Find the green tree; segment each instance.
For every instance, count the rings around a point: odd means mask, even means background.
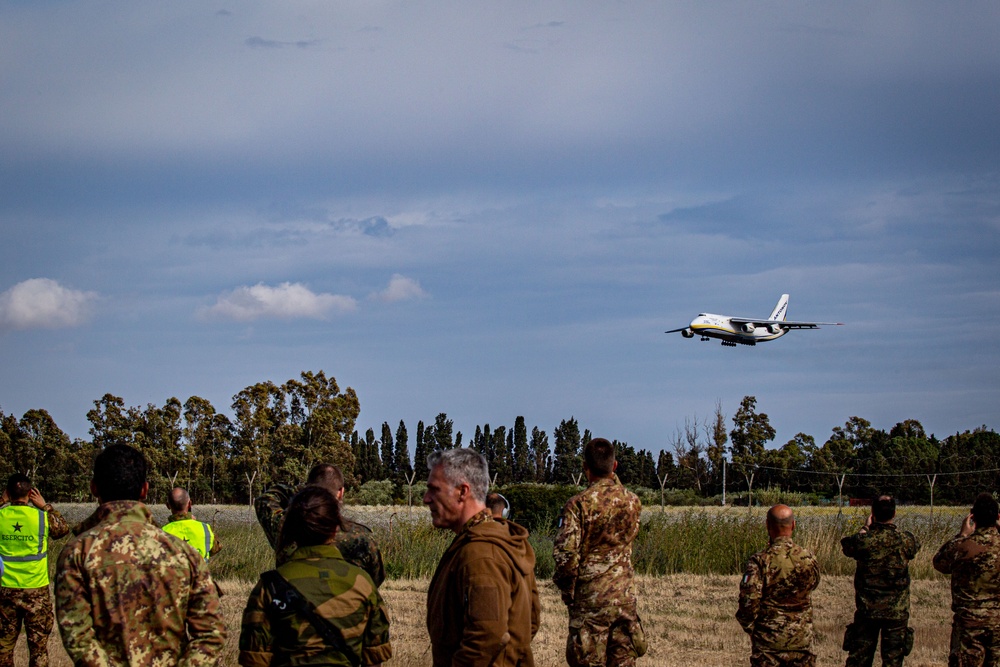
[[[454,448],[453,433],[453,421],[448,419],[446,413],[439,413],[436,418],[433,429],[434,441],[434,449],[439,450],[445,450]]]
[[[412,468],[410,461],[408,447],[408,433],[404,421],[400,420],[399,424],[396,431],[395,446],[395,469],[397,473],[397,483],[402,484],[404,480],[402,478],[412,473]]]
[[[513,469],[513,479],[520,482],[534,480],[535,464],[529,452],[529,446],[524,416],[518,416],[515,420],[514,428],[512,433],[513,439],[512,455]]]
[[[547,434],[536,426],[532,430],[531,439],[529,447],[533,466],[533,474],[531,479],[536,482],[541,483],[547,483],[550,477],[552,464],[551,460],[549,443]]]
[[[107,393],[100,399],[94,401],[94,408],[86,413],[87,418],[91,425],[89,431],[93,445],[99,449],[116,444],[133,444],[133,430],[131,420],[124,406],[124,400],[120,397]]]
[[[246,491],[239,495],[252,504],[256,489],[265,488],[271,483],[270,466],[274,436],[278,428],[286,422],[285,394],[280,387],[269,381],[248,386],[233,397],[232,408],[234,415],[233,459],[231,469],[236,478],[234,486]]]
[[[745,396],[734,418],[734,427],[730,433],[732,462],[734,468],[744,476],[748,485],[748,505],[752,504],[752,491],[754,477],[764,455],[766,443],[774,439],[776,432],[769,422],[767,414],[756,412],[756,398],[752,396]]]
[[[427,465],[427,457],[428,453],[425,440],[425,429],[423,421],[418,421],[415,444],[414,463],[414,470],[416,474],[416,479],[427,480],[429,472]]]
[[[398,471],[395,464],[395,452],[392,433],[388,422],[383,422],[381,433],[381,441],[382,479],[395,480],[398,476]]]
[[[581,446],[581,439],[579,425],[576,418],[572,417],[568,420],[563,420],[554,431],[554,458],[552,476],[553,482],[557,484],[576,484],[576,478],[582,471]]]

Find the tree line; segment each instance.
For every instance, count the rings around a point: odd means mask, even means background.
[[[31,409],[19,419],[0,410],[0,479],[16,471],[29,474],[45,497],[57,500],[83,500],[89,497],[89,472],[94,455],[104,446],[129,443],[144,452],[150,464],[151,497],[161,500],[172,485],[185,486],[197,502],[247,502],[273,482],[302,480],[313,464],[326,460],[341,466],[348,485],[355,488],[369,481],[391,480],[400,490],[408,483],[427,479],[427,456],[434,450],[468,446],[484,453],[497,486],[523,482],[569,485],[582,483],[582,447],[592,436],[574,417],[562,420],[550,435],[536,426],[529,432],[523,416],[516,417],[513,426],[482,424],[467,438],[443,412],[415,428],[411,458],[410,433],[403,420],[361,433],[355,428],[361,405],[353,388],[343,389],[322,371],[307,371],[280,385],[267,380],[247,387],[233,396],[229,417],[203,398],[169,399],[162,405],[127,406],[122,398],[106,393],[87,414],[90,439],[69,439],[45,409]],[[927,435],[919,421],[908,418],[887,431],[876,429],[864,418],[851,417],[820,446],[811,435],[800,433],[779,448],[772,445],[776,433],[753,396],[745,396],[729,424],[719,401],[709,419],[688,418],[665,438],[654,459],[654,447],[638,449],[615,439],[619,479],[636,487],[684,489],[701,498],[712,498],[726,488],[730,493],[771,487],[828,497],[839,494],[867,497],[876,492],[888,492],[907,502],[948,501],[965,502],[974,491],[995,489],[1000,479],[1000,435],[985,426],[943,438]]]

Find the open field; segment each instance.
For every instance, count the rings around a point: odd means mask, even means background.
[[[748,663],[749,642],[734,619],[739,576],[695,575],[672,575],[660,577],[641,577],[638,582],[641,615],[650,641],[650,652],[638,664],[661,667],[727,667]],[[387,665],[399,667],[422,667],[430,664],[425,624],[427,580],[389,580],[381,587],[392,617],[392,639],[395,658]],[[914,652],[905,663],[912,667],[939,667],[947,664],[947,651],[950,623],[948,582],[923,580],[913,584],[911,625],[916,629]],[[853,615],[853,590],[850,576],[824,577],[814,597],[819,665],[841,665],[846,655],[840,648],[844,628]],[[564,666],[563,653],[567,621],[565,610],[552,583],[541,582],[543,624],[533,644],[539,667]],[[223,665],[236,665],[240,617],[251,583],[231,580],[220,582],[226,593],[223,600],[229,634]],[[50,640],[51,667],[71,667],[56,633]],[[19,644],[17,665],[28,664],[23,636]]]
[[[640,608],[650,640],[650,654],[639,664],[671,666],[747,664],[750,644],[734,619],[739,576],[748,554],[764,546],[763,508],[665,508],[646,509],[643,514],[644,527],[636,546],[636,566],[644,575],[639,577]],[[425,508],[387,507],[349,507],[349,515],[373,528],[383,552],[390,578],[381,588],[393,618],[393,666],[430,665],[425,625],[426,589],[435,564],[451,539],[451,533],[432,529]],[[840,649],[844,628],[853,614],[852,562],[839,554],[839,536],[855,531],[867,515],[866,508],[799,508],[796,539],[816,551],[824,576],[815,596],[817,647],[820,665],[842,664],[845,655]],[[912,565],[914,576],[911,625],[916,629],[915,649],[907,665],[946,665],[950,625],[950,596],[947,579],[933,571],[929,561],[938,547],[956,532],[965,508],[936,508],[932,518],[928,508],[899,508],[899,524],[917,534],[924,547]],[[240,617],[248,592],[260,572],[273,567],[273,555],[249,507],[203,506],[194,508],[196,517],[213,522],[223,549],[212,561],[212,570],[226,593],[223,602],[229,632],[224,665],[235,665]],[[559,597],[547,576],[540,576],[544,623],[534,643],[538,666],[562,665],[567,618]],[[93,504],[57,505],[72,524],[84,518],[95,508]],[[551,561],[551,536],[537,534],[534,538],[541,570]],[[51,642],[54,667],[70,665],[56,633]],[[168,516],[164,507],[151,507],[160,522]],[[22,637],[17,664],[26,664]],[[53,543],[50,553],[57,554],[65,540]]]

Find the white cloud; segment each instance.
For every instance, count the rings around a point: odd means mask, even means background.
[[[354,311],[358,303],[353,297],[326,293],[315,293],[300,283],[284,282],[274,287],[261,283],[251,286],[242,286],[220,295],[213,306],[202,309],[201,315],[241,321],[250,321],[263,318],[289,319],[298,318],[324,319],[332,313],[342,313]]]
[[[408,300],[425,298],[429,296],[427,292],[421,287],[418,281],[395,273],[390,280],[386,289],[380,292],[373,294],[372,298],[385,302],[394,302]]]
[[[89,316],[91,303],[97,298],[97,293],[74,290],[63,287],[57,281],[45,278],[37,278],[24,281],[0,294],[0,329],[64,328],[77,326],[85,322]]]

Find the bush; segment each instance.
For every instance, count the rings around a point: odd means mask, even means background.
[[[345,504],[364,505],[391,505],[393,500],[394,483],[390,480],[371,480],[361,485],[359,489],[350,493],[345,499]]]
[[[509,485],[495,489],[507,498],[511,506],[509,518],[527,528],[533,533],[547,534],[555,528],[559,517],[565,504],[572,496],[581,491],[583,487],[529,483]]]

